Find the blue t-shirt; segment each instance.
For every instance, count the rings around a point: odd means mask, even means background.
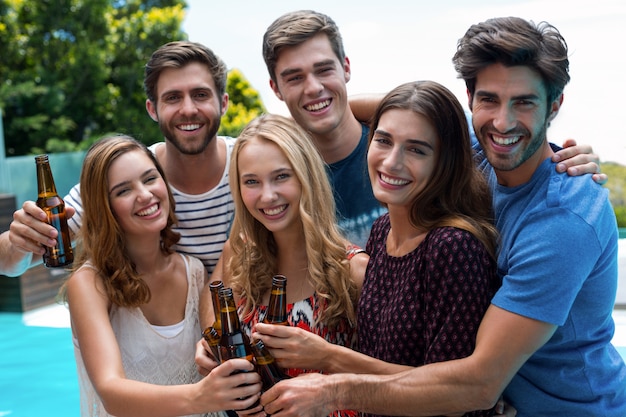
[[[373,222],[381,215],[386,213],[386,209],[377,201],[373,194],[367,167],[367,153],[369,128],[362,123],[362,134],[358,145],[352,153],[342,160],[328,165],[329,178],[333,189],[336,204],[338,221],[339,225],[349,241],[363,248],[365,247]]]
[[[498,186],[494,170],[484,160],[481,165],[492,186],[497,227],[501,236],[498,258],[498,272],[504,281],[491,303],[510,312],[559,326],[552,338],[528,359],[505,390],[505,397],[518,411],[518,417],[545,415],[626,417],[626,368],[621,357],[611,343],[614,332],[612,314],[617,288],[617,227],[614,213],[608,198],[608,190],[593,182],[588,176],[574,177],[557,173],[553,162],[547,158],[538,168],[529,182],[517,187]]]

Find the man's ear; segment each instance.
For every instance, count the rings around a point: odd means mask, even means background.
[[[548,122],[551,122],[557,115],[563,102],[564,98],[563,92],[560,96],[551,103],[551,107],[550,112],[548,116]]]
[[[279,100],[284,101],[279,89],[276,83],[271,79],[269,81],[271,89],[272,89],[276,96]]]
[[[147,99],[146,102],[146,109],[150,117],[156,122],[158,122],[158,114],[156,110],[156,105],[151,100]]]
[[[224,116],[228,108],[229,102],[229,95],[226,93],[223,94],[221,105],[221,116]]]

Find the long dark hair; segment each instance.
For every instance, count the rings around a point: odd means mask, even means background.
[[[418,81],[400,85],[388,93],[379,105],[372,120],[369,138],[370,144],[383,112],[393,109],[411,110],[429,120],[437,133],[440,143],[432,176],[425,188],[418,194],[412,204],[410,216],[411,223],[416,227],[430,230],[436,227],[451,226],[467,230],[478,238],[495,258],[497,232],[493,222],[493,215],[491,194],[485,179],[475,166],[470,140],[468,126],[464,111],[457,98],[444,85],[431,81]]]

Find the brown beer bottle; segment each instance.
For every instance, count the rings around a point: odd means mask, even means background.
[[[213,325],[212,325],[221,337],[222,332],[221,311],[219,294],[219,290],[225,286],[221,280],[215,280],[210,283],[209,286],[212,300],[212,304],[215,318]]]
[[[257,371],[261,377],[263,386],[263,391],[267,391],[276,383],[283,379],[290,378],[285,374],[284,374],[269,351],[265,346],[263,341],[259,339],[254,341],[251,346],[255,359]]]
[[[220,353],[219,352],[220,336],[217,331],[213,326],[209,326],[203,331],[202,336],[207,342],[215,359],[219,363],[221,363]]]
[[[219,295],[221,306],[221,314],[222,332],[219,345],[220,357],[224,361],[234,358],[243,358],[248,359],[251,363],[253,360],[253,356],[249,346],[249,340],[246,334],[242,331],[241,326],[232,292],[232,288],[223,288],[219,290]]]
[[[219,290],[219,294],[221,310],[222,334],[220,339],[219,350],[220,357],[222,362],[236,358],[242,358],[246,359],[252,363],[254,357],[251,350],[249,339],[245,333],[241,330],[241,326],[232,292],[232,288],[224,287]],[[258,400],[247,409],[256,408],[259,404]]]
[[[52,248],[44,245],[45,251],[43,258],[43,262],[46,267],[61,267],[69,265],[73,262],[73,253],[69,229],[67,223],[64,202],[57,193],[47,154],[35,156],[38,187],[38,197],[36,204],[47,214],[47,222],[57,229],[58,233],[56,246]]]
[[[275,275],[272,279],[272,285],[269,302],[265,317],[263,321],[264,323],[281,325],[288,325],[286,289],[287,278],[283,275]]]

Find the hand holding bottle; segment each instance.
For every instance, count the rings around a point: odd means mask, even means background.
[[[263,341],[266,347],[268,347],[281,368],[324,369],[332,353],[331,351],[333,346],[321,337],[303,329],[297,327],[273,325],[262,323],[256,323],[251,339],[259,339]]]
[[[197,384],[202,391],[202,396],[207,399],[207,410],[239,410],[249,408],[258,401],[261,390],[261,381],[260,377],[254,370],[254,365],[246,359],[235,358],[226,361],[212,370],[209,374]]]
[[[14,212],[13,219],[10,225],[9,239],[13,247],[18,250],[25,253],[31,253],[35,255],[43,255],[45,251],[43,246],[54,247],[57,243],[58,232],[54,227],[47,223],[47,214],[33,201],[25,201],[21,208]],[[76,213],[73,207],[65,206],[66,217],[69,219]]]
[[[69,227],[68,227],[64,200],[58,195],[50,164],[48,154],[43,154],[35,157],[38,188],[38,198],[36,203],[45,213],[47,218],[47,222],[57,230],[56,244],[52,247],[44,246],[43,262],[46,267],[64,267],[73,263],[74,257]]]

